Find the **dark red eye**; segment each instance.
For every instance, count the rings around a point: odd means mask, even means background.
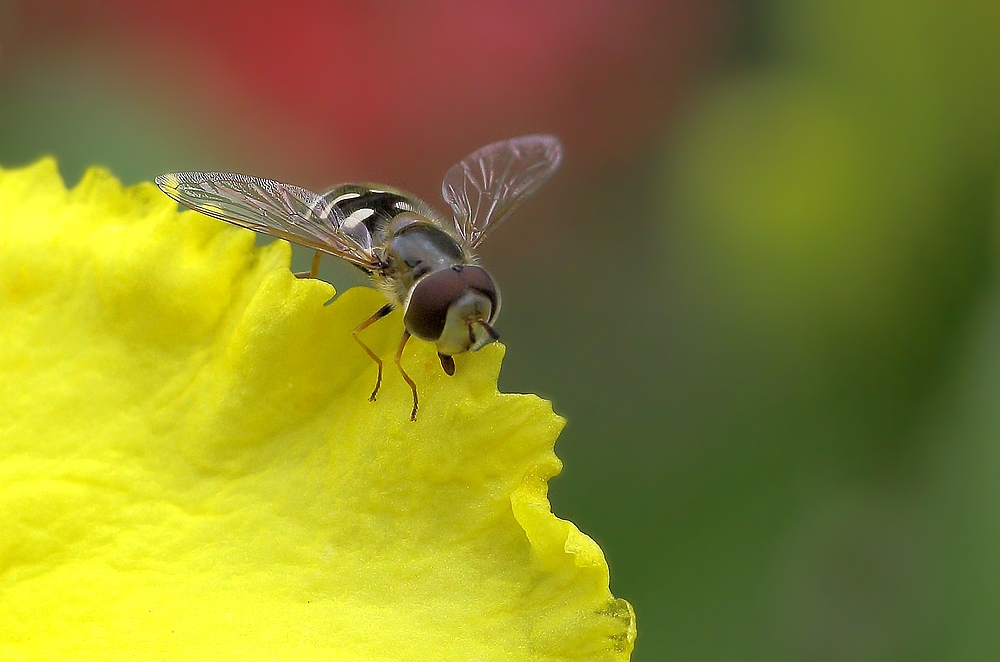
[[[405,316],[405,325],[414,335],[423,340],[434,341],[441,337],[446,323],[448,311],[453,301],[463,293],[467,286],[460,272],[454,269],[446,269],[430,274],[416,284],[412,292]]]
[[[461,276],[468,288],[476,290],[486,296],[491,301],[491,308],[490,321],[494,320],[499,309],[497,290],[496,286],[491,276],[483,269],[477,266],[465,266],[461,268]]]

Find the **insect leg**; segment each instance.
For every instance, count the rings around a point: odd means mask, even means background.
[[[359,333],[380,319],[386,316],[394,309],[392,303],[388,303],[381,308],[355,328],[352,333],[355,340],[376,363],[378,368],[377,379],[375,387],[369,399],[370,402],[374,402],[380,387],[382,379],[382,360],[359,338]]]
[[[317,250],[312,261],[310,272],[310,278],[317,278],[319,271],[320,262],[323,255],[322,251]]]
[[[413,407],[411,413],[411,421],[415,421],[417,412],[418,404],[417,390],[415,382],[410,378],[401,365],[401,359],[406,344],[410,337],[410,333],[405,329],[395,356],[395,362],[403,378],[410,387],[413,395]]]
[[[454,375],[455,371],[455,365],[453,357],[449,355],[445,355],[440,353],[438,355],[443,369],[446,374],[450,376]]]
[[[307,278],[316,279],[318,276],[320,263],[323,253],[322,251],[317,250],[313,258],[310,271],[296,272],[294,274],[296,278]]]

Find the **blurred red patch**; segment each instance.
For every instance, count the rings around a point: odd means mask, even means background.
[[[90,49],[117,66],[141,69],[141,79],[181,95],[186,110],[253,144],[251,148],[266,154],[278,150],[307,169],[345,167],[392,181],[413,181],[412,173],[431,171],[436,179],[456,157],[492,140],[522,133],[546,131],[561,134],[578,163],[620,158],[656,134],[668,119],[682,85],[709,55],[717,15],[714,3],[596,0],[553,2],[378,1],[361,3],[312,0],[278,3],[178,0],[168,3],[105,0],[99,3],[78,3],[71,0],[34,0],[21,4],[21,41],[44,43],[46,49]]]

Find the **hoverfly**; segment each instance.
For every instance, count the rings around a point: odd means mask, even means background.
[[[499,338],[493,326],[500,308],[500,293],[491,275],[479,265],[474,250],[532,193],[551,177],[561,162],[562,148],[557,138],[547,135],[529,135],[486,145],[464,158],[448,171],[442,183],[442,195],[453,211],[453,221],[447,221],[419,198],[402,190],[379,184],[342,184],[323,194],[280,182],[240,174],[220,172],[180,172],[156,176],[156,184],[172,199],[200,213],[316,250],[311,271],[295,275],[316,278],[322,255],[328,254],[348,261],[369,275],[388,302],[354,329],[352,336],[377,365],[377,380],[369,400],[374,402],[382,382],[382,360],[361,340],[359,333],[400,306],[404,313],[404,331],[394,358],[396,366],[413,393],[411,420],[415,421],[418,405],[417,386],[401,366],[402,353],[411,335],[436,344],[442,368],[449,376],[455,373],[454,354],[477,350]]]

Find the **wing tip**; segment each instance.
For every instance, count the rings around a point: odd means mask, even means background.
[[[173,173],[158,174],[154,179],[154,183],[162,190],[166,193],[176,191],[180,183],[180,181],[177,175]]]
[[[552,134],[539,134],[533,136],[545,144],[546,151],[549,155],[554,167],[558,167],[561,163],[563,154],[563,145],[561,140],[556,136]]]
[[[487,146],[487,148],[503,145],[509,146],[517,156],[530,151],[539,150],[544,153],[549,169],[554,172],[561,164],[563,156],[563,143],[555,134],[538,133],[525,135],[498,142],[493,145]]]

